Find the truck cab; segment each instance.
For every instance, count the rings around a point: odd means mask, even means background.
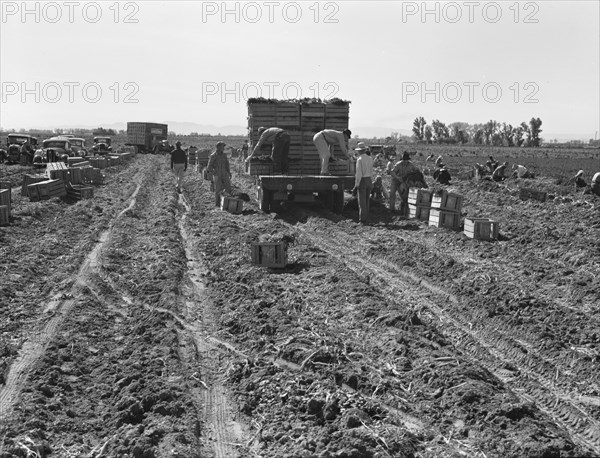
[[[71,145],[71,148],[75,156],[82,157],[87,157],[88,153],[88,151],[85,145],[85,139],[81,138],[72,137],[68,139]]]
[[[112,153],[112,145],[111,147],[112,139],[109,137],[103,136],[99,136],[93,138],[94,145],[92,146],[92,150],[94,155],[108,155]]]
[[[62,161],[66,163],[68,157],[74,157],[73,147],[71,144],[71,138],[67,138],[62,136],[49,138],[43,141],[41,151],[39,149],[34,159],[34,163],[42,163]]]

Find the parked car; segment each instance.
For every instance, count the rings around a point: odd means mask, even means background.
[[[85,139],[81,138],[71,137],[73,138],[69,138],[69,140],[73,152],[76,157],[87,157],[88,155],[88,151],[85,146]]]
[[[112,153],[112,148],[111,144],[112,140],[110,137],[101,136],[103,137],[94,137],[94,145],[92,146],[92,150],[94,155],[108,155]]]
[[[41,150],[36,151],[36,155],[34,157],[34,164],[40,165],[44,163],[61,161],[66,163],[68,157],[75,157],[71,143],[71,138],[67,138],[62,136],[49,138],[43,141]]]
[[[28,162],[31,162],[31,159],[34,155],[34,151],[38,143],[38,138],[25,134],[8,134],[6,143],[7,148],[4,159],[8,163],[19,163],[20,159],[22,146],[27,142],[29,145],[29,157]]]

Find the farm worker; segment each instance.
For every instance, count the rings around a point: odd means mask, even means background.
[[[434,172],[433,177],[435,181],[441,184],[447,185],[450,184],[451,176],[448,170],[446,169],[444,163],[443,165],[442,163],[440,168]]]
[[[385,198],[389,200],[389,195],[386,189],[383,184],[382,178],[379,174],[375,179],[373,183],[373,187],[371,191],[371,198],[381,201]]]
[[[187,155],[185,151],[181,149],[181,142],[177,141],[175,145],[175,150],[172,151],[171,156],[171,168],[174,172],[176,177],[176,189],[178,193],[181,193],[181,187],[183,180],[184,173],[187,169],[188,165],[188,159]]]
[[[225,147],[225,143],[220,141],[216,145],[216,151],[210,155],[207,168],[209,173],[212,173],[214,182],[215,194],[215,205],[220,207],[220,202],[223,191],[229,194],[231,193],[231,185],[230,181],[231,177],[230,166],[228,159],[224,152]]]
[[[241,148],[242,155],[242,159],[245,160],[247,159],[248,155],[248,151],[249,147],[248,144],[248,140],[244,140],[244,143]]]
[[[583,170],[579,170],[575,176],[571,178],[568,182],[568,184],[572,184],[574,183],[577,188],[584,188],[588,185],[587,184],[583,178],[584,171]]]
[[[370,155],[370,150],[364,143],[360,142],[355,150],[359,155],[356,163],[355,184],[353,192],[356,191],[358,195],[359,217],[359,222],[362,224],[367,224],[369,215],[370,197],[373,186],[372,180],[373,172],[373,160]]]
[[[597,195],[600,196],[600,172],[598,172],[594,174],[594,175],[591,182],[591,192]]]
[[[515,176],[519,178],[533,178],[533,173],[529,172],[527,168],[522,165],[513,164],[513,176]]]
[[[282,173],[288,173],[288,157],[291,139],[288,132],[283,129],[276,127],[267,128],[263,127],[258,128],[259,140],[246,160],[247,161],[260,152],[260,149],[263,144],[272,144],[272,148],[271,159],[275,162],[280,163]]]
[[[33,161],[33,156],[34,154],[33,149],[29,141],[25,141],[22,145],[20,149],[20,153],[21,155],[25,155],[27,159],[27,163],[32,163]]]
[[[399,193],[401,201],[400,211],[402,215],[406,216],[408,212],[408,200],[409,188],[412,186],[423,187],[426,189],[427,185],[421,172],[410,160],[410,155],[406,150],[403,154],[401,161],[397,162],[390,173],[392,177],[389,202],[389,210],[395,212],[395,205],[396,193]]]
[[[330,129],[325,129],[314,135],[313,140],[319,154],[321,165],[320,175],[330,175],[328,168],[330,159],[335,162],[335,159],[332,155],[332,149],[337,143],[347,159],[352,159],[348,152],[347,142],[351,137],[351,131],[345,128],[342,132]]]
[[[426,158],[426,162],[433,161],[434,161],[434,157],[435,157],[433,153],[431,154]]]
[[[497,182],[504,181],[506,178],[506,166],[507,168],[508,164],[506,161],[499,166],[495,169],[492,175],[492,179]]]
[[[435,162],[435,166],[441,168],[444,166],[443,161],[443,159],[441,155],[438,157]]]
[[[494,174],[493,173],[496,169],[498,166],[498,162],[494,160],[495,159],[491,156],[489,156],[489,160],[486,162],[486,166],[488,167],[490,174]]]

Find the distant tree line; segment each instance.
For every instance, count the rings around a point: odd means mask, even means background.
[[[413,136],[417,141],[429,144],[465,144],[499,146],[515,146],[538,147],[542,144],[540,136],[542,122],[540,118],[532,118],[528,123],[524,122],[516,126],[491,120],[484,124],[470,124],[463,122],[455,122],[448,125],[436,119],[428,124],[422,116],[414,119],[412,130]]]

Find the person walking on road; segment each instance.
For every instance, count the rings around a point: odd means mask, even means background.
[[[332,148],[337,144],[346,158],[350,160],[347,143],[351,137],[351,131],[345,128],[342,132],[330,129],[326,129],[319,132],[313,137],[313,141],[318,151],[321,163],[320,175],[330,175],[328,168],[330,159],[333,163],[335,159],[332,154]]]
[[[281,173],[288,173],[288,158],[291,140],[289,133],[283,129],[276,127],[267,128],[263,127],[258,128],[259,140],[253,149],[251,154],[247,157],[246,161],[248,161],[260,152],[260,149],[263,144],[272,144],[272,149],[271,158],[274,163],[279,163],[281,167]]]
[[[364,143],[360,142],[355,150],[359,155],[356,163],[355,182],[355,189],[358,195],[359,217],[359,222],[362,224],[367,224],[368,222],[370,207],[370,197],[373,186],[372,178],[373,176],[373,160],[370,155],[370,150]]]
[[[176,177],[176,189],[178,193],[181,193],[181,187],[183,183],[184,172],[187,170],[188,164],[188,159],[187,155],[185,151],[181,149],[181,142],[177,141],[175,145],[175,150],[171,154],[171,168],[174,172]]]
[[[224,191],[229,194],[231,193],[231,174],[229,161],[224,151],[225,147],[225,143],[220,141],[216,145],[216,151],[210,155],[207,168],[209,173],[211,173],[213,177],[215,194],[215,205],[220,207],[221,196]]]

